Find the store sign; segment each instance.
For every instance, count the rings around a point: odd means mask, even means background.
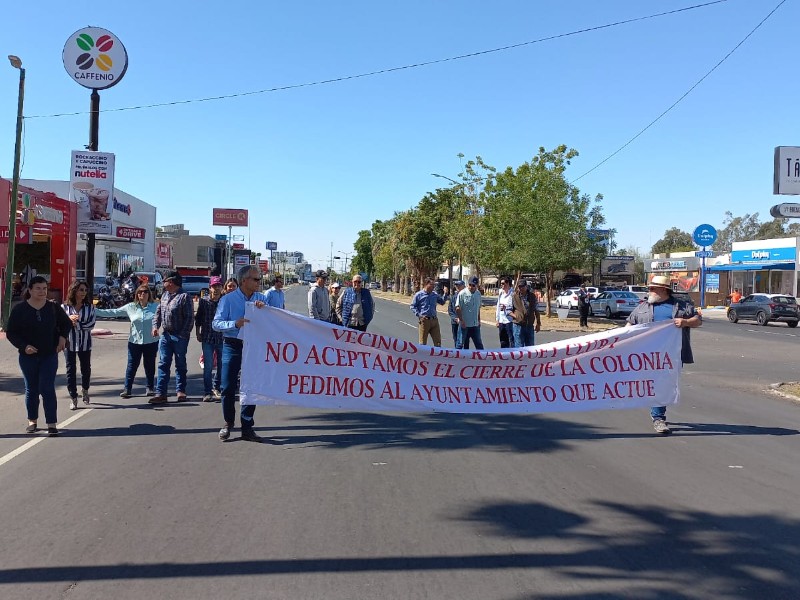
[[[155,262],[157,267],[172,267],[172,247],[169,243],[159,242],[156,245],[156,258]]]
[[[705,293],[719,293],[719,285],[720,275],[717,273],[710,273],[705,275]]]
[[[713,245],[717,239],[717,232],[715,228],[708,224],[701,224],[693,231],[693,240],[698,246],[705,247]]]
[[[259,260],[258,262],[258,266],[260,270],[263,274],[265,274],[269,273],[269,264],[268,260]]]
[[[651,262],[651,271],[660,271],[683,270],[687,269],[686,260],[665,260],[663,261],[655,261]]]
[[[735,250],[731,251],[731,263],[786,262],[794,261],[796,256],[796,247],[782,247],[784,248]]]
[[[62,211],[38,204],[35,208],[35,215],[37,219],[53,223],[62,224],[64,221],[64,214]]]
[[[22,226],[24,227],[17,226],[15,229],[15,245],[24,244],[33,244],[33,235],[32,228],[28,226]],[[9,235],[9,227],[5,226],[0,226],[0,243],[8,243]]]
[[[212,224],[215,226],[229,226],[248,227],[248,209],[242,209],[218,208],[213,208],[213,219]]]
[[[122,238],[133,239],[145,239],[146,230],[142,228],[123,226],[117,226],[116,233],[116,237]]]
[[[62,58],[65,69],[72,79],[83,87],[100,90],[109,88],[117,84],[125,75],[128,65],[128,57],[125,47],[115,35],[107,30],[95,27],[87,27],[73,33],[68,39],[64,47]]]
[[[77,151],[72,151],[70,181],[70,200],[76,203],[78,207],[77,216],[78,223],[77,232],[82,233],[91,233],[108,235],[112,234],[111,216],[113,205],[115,155],[111,153],[84,151]]]
[[[786,146],[782,147],[776,147],[774,153],[774,171],[773,194],[796,195],[800,194],[800,147],[793,147]]]
[[[607,256],[601,260],[601,275],[605,276],[612,275],[631,275],[635,274],[635,257],[631,256]]]

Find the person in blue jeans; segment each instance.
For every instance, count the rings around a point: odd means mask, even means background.
[[[682,328],[682,336],[681,359],[682,364],[690,364],[694,362],[690,342],[690,329],[702,326],[702,317],[697,313],[692,305],[673,297],[669,277],[662,275],[654,275],[648,287],[648,296],[645,302],[640,303],[634,310],[627,319],[626,326],[638,324],[672,320],[676,327]],[[655,432],[664,435],[672,434],[666,419],[666,406],[651,407],[650,415]]]
[[[456,310],[456,302],[460,292],[465,289],[466,285],[463,280],[454,280],[455,291],[450,297],[448,307],[448,312],[451,322],[452,335],[455,349],[460,349],[464,347],[461,339],[461,330],[458,317]]]
[[[244,317],[247,303],[254,303],[256,307],[261,308],[267,305],[267,297],[258,291],[261,280],[261,275],[257,268],[252,265],[245,265],[238,270],[239,288],[222,296],[212,323],[213,329],[223,334],[222,366],[221,382],[222,406],[224,424],[218,435],[220,440],[224,441],[228,439],[235,424],[235,408],[237,384],[241,370],[243,342],[239,337],[240,330],[249,321]],[[242,440],[259,443],[263,439],[254,432],[254,405],[243,405],[240,410]]]
[[[25,403],[27,411],[28,423],[26,433],[32,434],[37,431],[40,397],[42,402],[49,436],[55,436],[59,434],[57,427],[57,401],[55,389],[55,378],[58,366],[58,353],[65,349],[69,334],[73,327],[72,322],[60,306],[47,300],[48,286],[46,279],[41,276],[33,276],[30,281],[25,300],[14,307],[9,316],[6,329],[6,338],[19,351],[19,363],[25,383]]]
[[[172,362],[174,357],[175,365],[176,392],[178,402],[184,402],[189,399],[186,393],[187,377],[187,363],[186,356],[190,337],[194,321],[194,308],[191,296],[182,290],[182,277],[177,271],[171,271],[163,281],[164,290],[154,322],[153,336],[158,335],[159,328],[164,327],[159,343],[159,353],[158,376],[156,387],[157,395],[149,399],[150,404],[166,404]]]
[[[469,282],[467,289],[461,290],[458,294],[456,302],[456,312],[458,317],[460,329],[460,338],[464,349],[469,349],[471,339],[473,340],[476,349],[483,350],[484,346],[482,340],[480,327],[481,323],[480,318],[480,311],[482,299],[478,286],[479,281],[477,277],[472,277]]]
[[[203,403],[221,399],[221,373],[223,334],[214,330],[212,325],[220,299],[222,295],[223,284],[220,277],[215,276],[210,278],[209,287],[209,298],[200,298],[195,316],[196,338],[201,343],[203,360],[203,376],[204,390]]]
[[[526,280],[520,280],[512,297],[512,311],[510,315],[513,323],[514,348],[521,348],[535,345],[535,333],[540,331],[541,325],[540,314],[538,310],[537,296],[529,289]]]

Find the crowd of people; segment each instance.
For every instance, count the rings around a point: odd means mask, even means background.
[[[228,440],[235,425],[235,405],[242,360],[241,328],[246,326],[245,309],[247,304],[285,309],[283,282],[279,275],[266,293],[259,292],[262,276],[255,265],[246,265],[224,283],[220,277],[211,277],[209,298],[200,298],[196,311],[191,295],[182,291],[182,277],[176,270],[166,274],[161,300],[157,303],[147,282],[136,287],[134,301],[115,309],[97,309],[92,305],[85,280],[77,280],[70,286],[64,304],[48,303],[48,286],[45,277],[33,276],[23,301],[12,309],[6,329],[7,339],[18,349],[20,367],[25,384],[25,401],[28,419],[27,434],[38,431],[40,397],[49,436],[58,436],[55,382],[59,353],[64,352],[71,411],[78,408],[77,372],[80,367],[82,403],[90,405],[92,333],[97,317],[112,318],[126,317],[130,322],[126,368],[121,398],[131,398],[138,366],[143,362],[149,404],[166,404],[174,360],[176,401],[187,402],[187,353],[192,331],[202,348],[204,402],[221,401],[224,423],[218,438]],[[455,347],[483,349],[480,311],[483,299],[475,276],[467,283],[456,279],[452,295],[446,285],[439,294],[432,278],[425,279],[421,290],[413,296],[410,307],[418,321],[419,343],[441,347],[442,340],[437,307],[447,303]],[[342,293],[339,283],[327,284],[328,273],[320,269],[308,293],[308,317],[366,332],[374,314],[374,300],[359,274]],[[533,347],[541,322],[537,296],[522,279],[513,286],[511,278],[502,277],[494,315],[501,348]],[[673,297],[666,277],[656,276],[651,281],[648,298],[630,315],[627,325],[670,320],[683,330],[682,363],[693,363],[688,330],[701,325],[701,318],[693,306]],[[262,442],[254,430],[255,405],[240,406],[241,434],[244,441]],[[671,433],[666,420],[666,406],[651,408],[654,430],[661,434]]]

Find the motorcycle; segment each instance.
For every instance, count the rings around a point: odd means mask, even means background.
[[[135,300],[135,292],[140,284],[138,277],[132,276],[125,279],[120,286],[120,293],[124,299],[124,303],[128,303]]]
[[[122,306],[126,303],[123,297],[117,292],[108,286],[104,285],[98,291],[96,302],[96,307],[102,309],[113,309]]]

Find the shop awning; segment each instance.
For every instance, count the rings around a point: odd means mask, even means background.
[[[790,263],[783,262],[779,263],[767,263],[745,264],[717,265],[706,267],[706,271],[710,271],[714,272],[721,271],[750,271],[773,270],[795,270],[795,263]]]

